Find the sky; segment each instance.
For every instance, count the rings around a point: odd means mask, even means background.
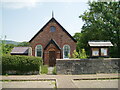
[[[72,0],[58,0],[57,2],[53,0],[52,1],[34,0],[2,0],[0,4],[0,36],[3,40],[6,34],[6,40],[11,40],[21,42],[25,41],[29,41],[47,22],[52,18],[52,10],[54,13],[54,17],[69,33],[73,36],[76,32],[80,32],[82,27],[84,23],[81,18],[78,17],[83,14],[89,8],[87,2],[89,1],[85,0],[84,1]]]

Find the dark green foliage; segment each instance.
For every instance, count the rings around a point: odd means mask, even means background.
[[[9,55],[6,55],[2,56],[2,73],[5,74],[7,74],[4,72],[9,71],[13,71],[11,70],[16,71],[22,74],[22,72],[36,71],[40,71],[39,70],[40,65],[42,65],[42,59],[37,57],[27,56],[17,56],[19,55],[13,56]]]
[[[12,44],[5,44],[3,45],[2,46],[2,52],[3,56],[5,54],[10,54],[11,50],[16,46]]]
[[[6,44],[6,41],[4,40],[0,40],[0,53],[1,51],[3,55],[8,54],[10,54],[11,50],[17,45],[11,44]]]
[[[73,36],[76,41],[77,41],[77,45],[76,49],[77,53],[78,51],[79,53],[81,48],[82,50],[81,46],[82,46],[80,42],[81,38],[81,35],[83,34],[79,33],[75,33],[75,35]]]
[[[42,65],[41,68],[41,74],[47,74],[48,72],[48,65]]]
[[[108,40],[112,42],[114,46],[114,47],[111,48],[111,52],[110,52],[112,57],[120,57],[119,50],[120,52],[120,2],[90,2],[88,3],[90,7],[89,6],[89,10],[84,12],[80,17],[85,22],[82,28],[80,39],[78,43],[80,43],[80,48],[85,48],[85,51],[86,49],[88,54],[88,41],[93,40]]]
[[[28,47],[29,46],[29,42],[22,42],[18,44],[17,47]]]

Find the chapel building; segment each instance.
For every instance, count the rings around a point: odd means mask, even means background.
[[[38,32],[33,38],[29,41],[31,49],[32,49],[32,56],[40,57],[44,58],[43,59],[44,64],[46,64],[50,66],[55,66],[56,62],[56,59],[68,59],[70,55],[71,57],[73,52],[76,48],[76,40],[66,31],[54,17],[52,17]]]

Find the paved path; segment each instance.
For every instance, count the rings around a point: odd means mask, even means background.
[[[85,87],[90,88],[118,88],[118,80],[116,79],[112,80],[81,80],[73,81],[76,87],[79,88],[87,88]]]
[[[53,73],[54,67],[48,67],[48,75],[52,75]]]
[[[81,79],[87,79],[102,78],[118,78],[119,77],[120,79],[120,75],[116,74],[94,74],[90,75],[18,75],[6,76],[2,76],[2,80],[35,80],[48,79],[49,81],[49,79],[53,80],[57,80],[56,81],[57,88],[78,88],[75,83],[74,81],[73,83],[73,79],[78,79],[76,80]]]
[[[11,81],[13,82],[9,81],[5,81],[3,82],[2,83],[2,88],[47,88],[45,87],[50,88],[55,88],[55,81]]]

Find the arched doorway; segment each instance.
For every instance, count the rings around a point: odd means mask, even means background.
[[[56,62],[56,59],[60,59],[61,54],[61,50],[57,43],[53,40],[51,39],[44,49],[44,64],[46,64],[50,66],[55,66]]]
[[[56,54],[55,49],[51,48],[49,51],[49,66],[55,66],[56,62]]]

